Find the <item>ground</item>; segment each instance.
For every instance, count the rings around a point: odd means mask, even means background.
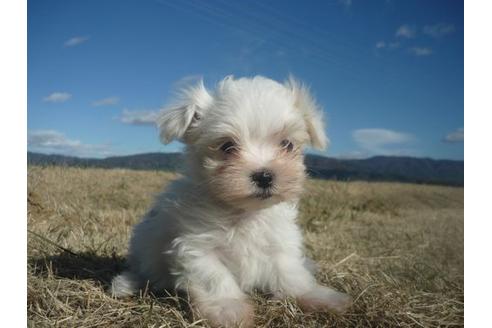
[[[343,182],[309,180],[301,204],[299,222],[303,228],[307,253],[319,264],[318,281],[354,296],[354,306],[343,316],[327,314],[304,314],[292,300],[276,301],[261,295],[253,295],[256,308],[255,324],[259,327],[439,327],[463,326],[464,307],[463,266],[463,188],[391,183]],[[144,291],[138,296],[126,299],[113,299],[106,291],[111,278],[125,266],[124,259],[132,227],[147,209],[156,193],[178,175],[166,172],[69,168],[59,167],[28,167],[28,294],[27,305],[28,327],[209,327],[188,307],[186,298],[155,296]]]

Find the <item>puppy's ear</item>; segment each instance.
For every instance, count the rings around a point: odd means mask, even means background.
[[[192,142],[193,131],[199,124],[201,119],[213,100],[212,96],[208,92],[204,86],[202,79],[196,86],[185,88],[180,91],[179,99],[174,106],[163,110],[157,120],[157,124],[160,131],[160,138],[163,143],[167,144],[174,140],[178,140],[187,143]]]
[[[285,86],[293,93],[296,108],[302,112],[310,139],[310,143],[312,147],[321,150],[325,149],[329,143],[329,140],[326,135],[324,127],[323,113],[321,109],[316,103],[314,99],[311,95],[307,87],[296,80],[292,76],[285,82]]]

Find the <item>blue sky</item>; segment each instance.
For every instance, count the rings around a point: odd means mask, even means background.
[[[182,145],[175,143],[165,146],[159,143],[157,131],[153,124],[157,111],[165,105],[178,85],[203,77],[207,86],[211,87],[225,75],[248,76],[259,74],[283,81],[290,73],[309,85],[328,117],[327,132],[332,144],[323,155],[347,158],[361,158],[377,155],[402,155],[463,160],[464,117],[463,74],[463,1],[336,0],[314,1],[259,1],[195,0],[85,1],[47,0],[28,2],[28,150],[80,156],[100,157],[148,152],[180,150]]]

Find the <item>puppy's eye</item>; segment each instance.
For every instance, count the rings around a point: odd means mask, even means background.
[[[237,145],[232,141],[228,141],[223,144],[222,145],[220,148],[221,151],[227,154],[230,154],[236,152],[238,149]]]
[[[288,152],[290,152],[292,151],[294,147],[293,143],[288,140],[289,139],[285,139],[281,141],[280,146],[285,150]]]

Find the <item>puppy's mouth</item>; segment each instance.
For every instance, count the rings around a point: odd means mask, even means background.
[[[254,194],[254,197],[259,199],[264,200],[271,198],[273,195],[273,191],[270,189],[267,189],[259,191]]]

